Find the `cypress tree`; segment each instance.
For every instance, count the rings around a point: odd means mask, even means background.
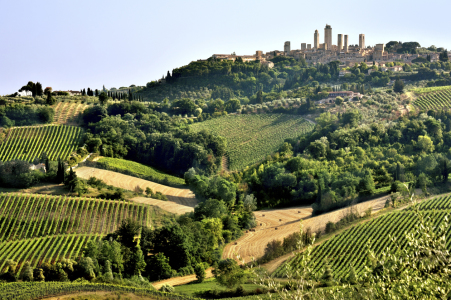
[[[46,158],[45,163],[46,172],[49,172],[50,170],[49,158]]]

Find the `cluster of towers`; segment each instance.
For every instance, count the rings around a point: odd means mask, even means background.
[[[328,50],[332,51],[334,50],[342,52],[349,52],[349,42],[348,35],[338,34],[338,40],[336,46],[332,44],[332,27],[327,24],[324,30],[324,43],[320,44],[320,35],[318,31],[319,30],[315,30],[314,35],[314,40],[313,49],[318,50]],[[365,46],[365,34],[359,34],[359,48],[364,50]],[[310,50],[312,49],[312,44],[301,43],[301,51]],[[291,49],[289,40],[284,45],[284,53],[289,54]]]

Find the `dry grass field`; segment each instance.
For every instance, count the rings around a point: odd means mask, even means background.
[[[238,254],[245,262],[249,262],[253,258],[258,258],[264,255],[264,250],[267,244],[274,239],[280,240],[295,232],[299,231],[300,227],[300,220],[303,219],[303,225],[305,229],[310,228],[313,232],[324,231],[326,225],[328,221],[337,222],[352,210],[363,215],[368,208],[372,208],[372,214],[383,208],[388,196],[375,199],[355,205],[351,208],[345,208],[321,215],[315,217],[311,217],[312,210],[311,207],[304,207],[259,211],[255,212],[257,222],[257,226],[254,231],[249,231],[236,241],[229,244],[224,247],[223,258],[235,258]]]
[[[156,206],[166,211],[179,215],[189,212],[193,212],[194,210],[194,206],[188,206],[179,204],[172,201],[164,201],[151,198],[143,197],[135,197],[129,200],[142,204],[146,204]]]
[[[106,184],[132,191],[134,191],[137,186],[144,190],[148,187],[152,189],[155,192],[160,192],[167,196],[168,200],[184,206],[193,207],[198,203],[193,192],[188,189],[184,189],[174,188],[138,178],[111,171],[88,167],[75,168],[76,175],[84,179],[89,179],[90,177],[94,177],[103,180]]]
[[[89,105],[81,103],[66,101],[68,102],[58,102],[54,107],[55,113],[53,123],[56,124],[77,125],[80,123],[79,116]]]
[[[186,284],[197,280],[196,275],[186,275],[188,276],[177,277],[171,278],[164,280],[152,283],[153,286],[157,289],[161,288],[164,284],[168,284],[172,286],[174,286]],[[212,272],[213,268],[210,268],[205,270],[206,274],[206,278],[210,278],[214,276],[213,275]]]

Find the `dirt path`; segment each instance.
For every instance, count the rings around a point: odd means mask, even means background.
[[[136,197],[129,200],[139,203],[140,203],[157,206],[166,211],[179,215],[189,212],[193,212],[194,211],[194,207],[190,206],[182,205],[172,201],[164,201],[151,198],[141,197]]]
[[[156,282],[152,283],[153,286],[157,289],[162,288],[160,287],[164,284],[168,284],[172,286],[174,286],[186,284],[197,280],[196,275],[187,275],[189,276],[177,277],[176,277]],[[206,278],[210,278],[214,276],[212,272],[213,268],[210,268],[206,270]]]
[[[111,292],[99,291],[97,292],[85,292],[77,293],[79,292],[68,293],[64,295],[40,298],[38,299],[57,300],[64,300],[62,299],[74,300],[97,299],[95,300],[106,299],[104,300],[112,299],[118,299],[141,300],[146,299],[151,300],[157,298],[150,296],[139,296],[132,293],[122,292]]]
[[[223,258],[235,258],[238,254],[245,262],[249,262],[253,258],[258,258],[264,255],[264,250],[267,244],[274,239],[280,240],[295,232],[299,231],[300,227],[300,220],[304,218],[303,223],[304,229],[310,228],[313,232],[324,231],[327,222],[337,222],[351,211],[363,215],[368,208],[372,208],[372,214],[383,208],[389,196],[385,196],[373,200],[357,204],[351,207],[345,208],[324,214],[315,217],[311,217],[312,210],[311,207],[303,207],[275,210],[262,211],[254,212],[258,223],[255,232],[251,231],[247,232],[239,239],[236,242],[226,245],[223,254]]]
[[[172,187],[162,185],[157,183],[111,171],[88,167],[80,167],[74,170],[78,176],[84,179],[88,179],[91,177],[95,177],[104,181],[106,184],[132,191],[134,191],[137,186],[144,190],[148,187],[152,189],[155,193],[158,191],[167,196],[168,200],[184,206],[195,207],[197,200],[194,194],[191,190],[187,189],[172,188]]]
[[[222,156],[221,164],[222,168],[223,171],[228,172],[229,172],[228,164],[228,160],[226,156]]]

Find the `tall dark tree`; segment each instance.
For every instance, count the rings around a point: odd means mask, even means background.
[[[105,105],[108,99],[108,95],[104,92],[101,92],[99,96],[99,101],[102,106]]]
[[[166,79],[166,83],[172,83],[172,77],[169,71],[168,70],[166,78],[164,79]]]
[[[441,53],[440,53],[439,57],[440,61],[445,62],[447,62],[449,59],[448,54],[446,50],[445,50]]]
[[[257,103],[258,103],[262,104],[263,102],[263,97],[262,92],[260,89],[257,93],[257,97],[256,99]]]
[[[42,86],[40,82],[38,82],[35,84],[36,96],[42,96],[43,94],[43,90]]]
[[[46,158],[45,163],[45,168],[46,172],[49,172],[50,170],[50,162],[49,158]]]
[[[51,92],[50,91],[47,95],[46,103],[49,105],[52,105],[56,103],[56,99],[53,97]]]
[[[402,93],[404,90],[404,83],[399,77],[395,80],[393,88],[394,92],[398,93]]]
[[[446,183],[448,181],[450,168],[449,165],[449,161],[447,159],[443,159],[442,168],[441,173],[443,181],[444,182]]]

